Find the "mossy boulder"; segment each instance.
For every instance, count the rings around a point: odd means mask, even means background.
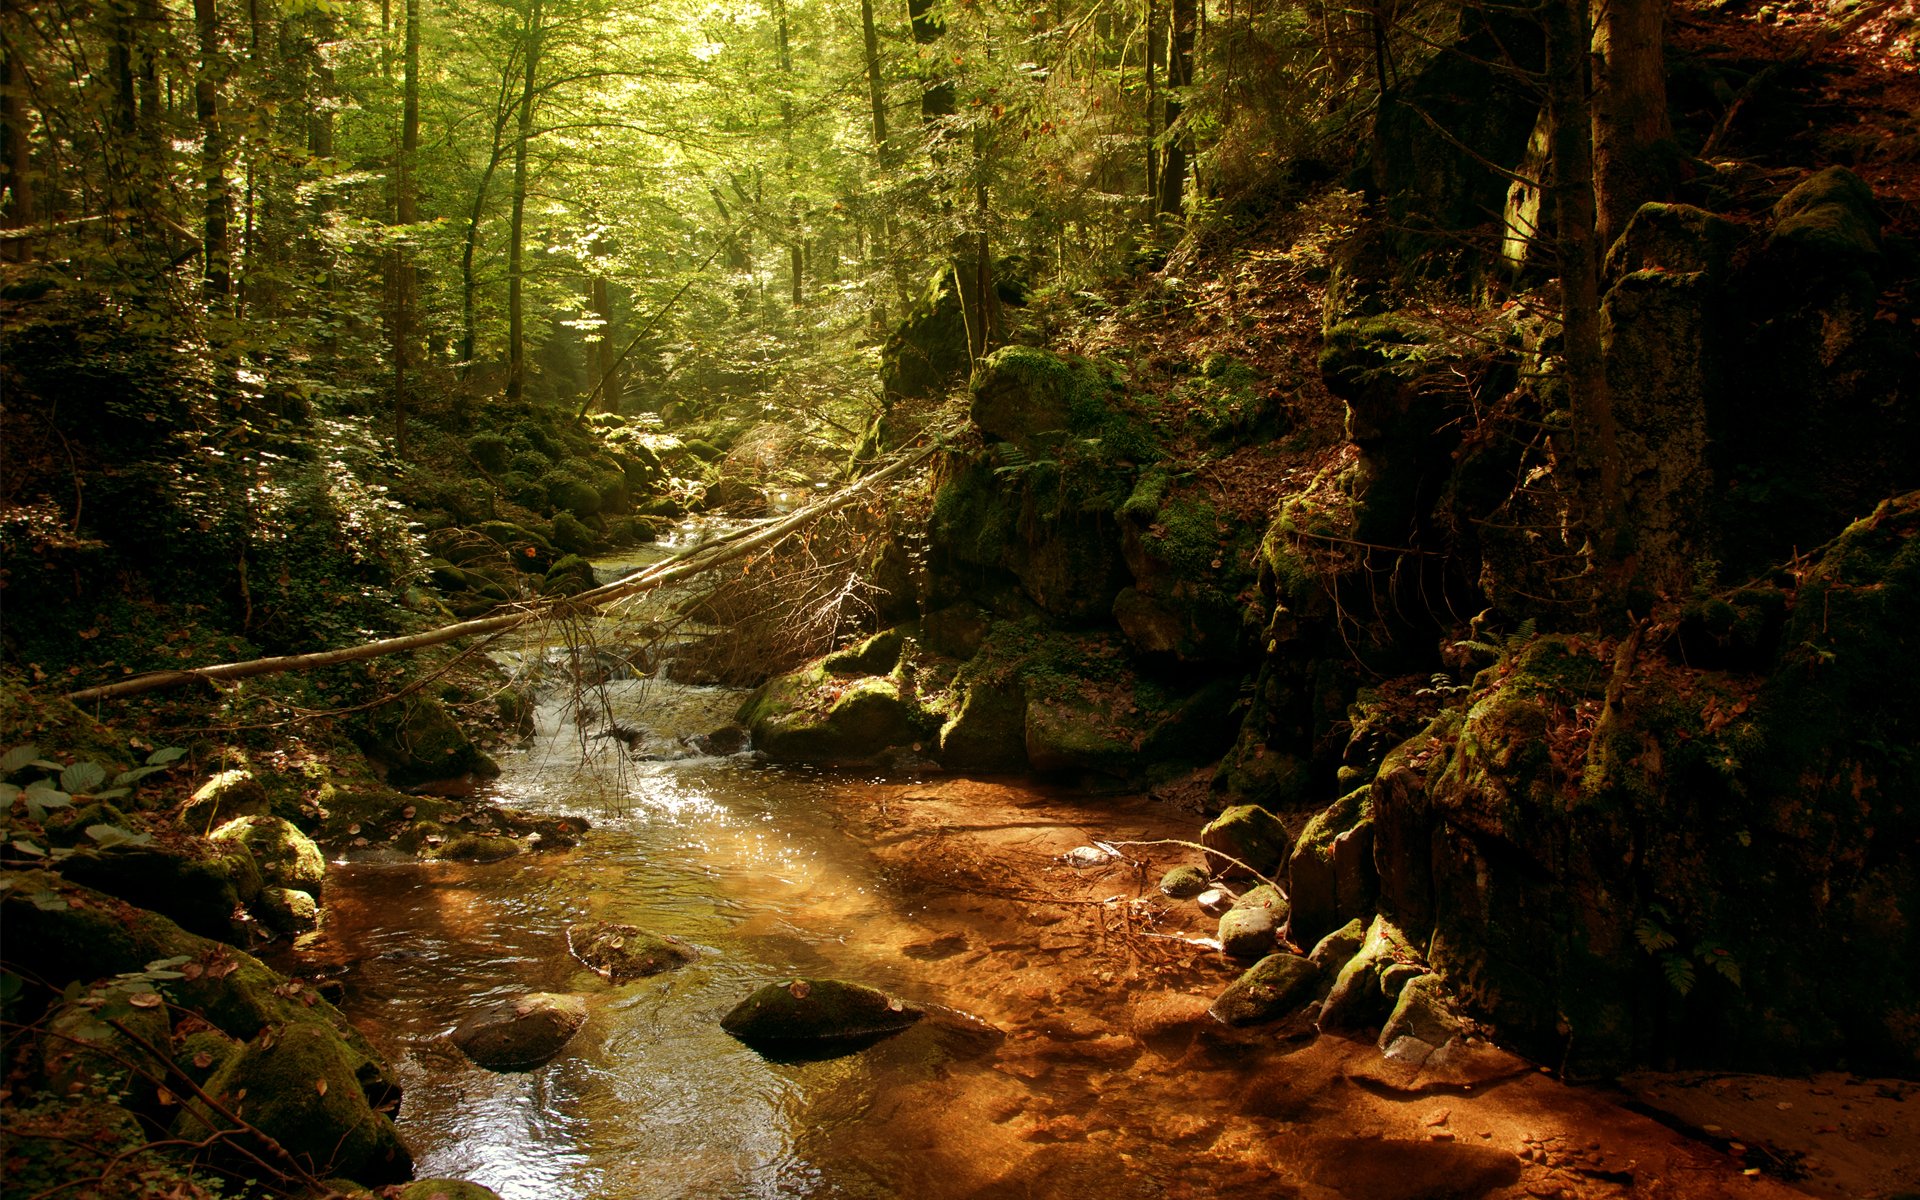
[[[1321,1010],[1320,1027],[1328,1031],[1374,1031],[1392,1011],[1400,990],[1410,979],[1426,972],[1419,956],[1404,932],[1383,917],[1375,917],[1359,950],[1340,968]]]
[[[202,835],[236,817],[268,813],[271,809],[271,801],[266,789],[247,768],[237,768],[218,773],[202,784],[182,806],[178,816],[178,823],[182,828]]]
[[[559,556],[552,542],[543,534],[510,522],[500,521],[488,521],[475,526],[474,530],[496,553],[503,554],[520,571],[543,574]]]
[[[1261,905],[1232,908],[1220,917],[1216,935],[1223,953],[1233,958],[1252,959],[1271,954],[1275,950],[1279,926],[1274,909]]]
[[[744,701],[735,719],[749,730],[754,747],[777,761],[826,764],[866,761],[892,747],[914,744],[926,736],[932,721],[915,705],[903,697],[898,682],[878,675],[849,679],[830,675],[821,663],[771,680]]]
[[[1358,787],[1316,815],[1304,826],[1287,863],[1289,895],[1293,903],[1289,936],[1299,945],[1310,945],[1345,922],[1373,913],[1379,879],[1374,864],[1370,787]]]
[[[472,774],[489,777],[499,774],[499,768],[471,739],[437,699],[416,695],[376,709],[371,717],[367,753],[386,767],[389,782],[402,787]]]
[[[849,677],[886,675],[891,672],[900,661],[903,649],[910,631],[901,627],[883,631],[826,656],[822,664],[829,674]]]
[[[1441,976],[1429,973],[1417,976],[1404,984],[1378,1039],[1380,1050],[1388,1051],[1403,1038],[1413,1038],[1435,1049],[1445,1046],[1464,1031],[1464,1023],[1454,1011]]]
[[[89,886],[169,917],[195,934],[228,942],[236,941],[235,909],[257,896],[262,881],[250,850],[243,844],[185,840],[77,849],[58,864],[61,874],[77,883]]]
[[[174,1066],[197,1084],[202,1085],[223,1065],[243,1048],[244,1043],[217,1029],[201,1029],[179,1037],[172,1047],[171,1056]]]
[[[552,524],[552,540],[557,549],[563,552],[563,557],[547,568],[546,575],[551,580],[555,571],[570,558],[586,555],[594,550],[599,540],[592,527],[569,511],[562,511],[555,514]]]
[[[1872,188],[1846,167],[1832,166],[1814,173],[1791,190],[1774,206],[1770,249],[1790,249],[1803,262],[1828,268],[1837,261],[1844,268],[1879,256],[1882,246],[1880,219]]]
[[[1027,706],[1024,690],[1016,683],[995,685],[985,681],[973,680],[956,689],[956,699],[939,732],[939,762],[949,770],[983,772],[1016,772],[1028,768],[1026,720]]]
[[[680,937],[652,933],[630,924],[597,921],[570,925],[567,930],[568,948],[574,956],[611,982],[618,984],[672,970],[692,962],[698,957],[697,949]]]
[[[397,1200],[500,1200],[499,1194],[488,1188],[468,1181],[436,1178],[415,1181],[402,1187],[397,1194]]]
[[[524,848],[517,839],[494,832],[464,832],[450,835],[433,850],[433,857],[446,860],[482,863],[498,862],[522,853]]]
[[[256,914],[269,927],[281,933],[297,934],[316,929],[319,923],[319,907],[313,896],[306,891],[279,887],[268,887],[263,889],[253,907]]]
[[[1285,859],[1293,840],[1280,819],[1263,807],[1256,805],[1238,805],[1224,811],[1202,830],[1201,843],[1209,849],[1208,865],[1215,873],[1229,877],[1243,877],[1250,872],[1271,878]]]
[[[1038,347],[1010,346],[993,352],[978,362],[970,382],[971,400],[969,414],[975,424],[987,435],[1028,447],[1047,445],[1067,437],[1072,420],[1072,394],[1076,385],[1076,362]]]
[[[899,399],[923,399],[937,396],[965,376],[971,363],[965,319],[951,266],[939,270],[900,324],[891,332],[881,347],[881,374],[884,397],[888,406]]]
[[[3,1140],[7,1195],[76,1197],[85,1200],[209,1200],[231,1194],[221,1183],[172,1158],[164,1148],[152,1147],[137,1115],[105,1098],[71,1096],[8,1109]],[[105,1161],[117,1163],[108,1191],[99,1186]]]
[[[321,893],[324,882],[325,860],[317,844],[297,827],[283,818],[263,815],[238,818],[223,825],[209,836],[213,843],[232,842],[244,847],[252,856],[267,884],[300,890],[316,896]]]
[[[839,980],[798,978],[784,982],[765,984],[722,1018],[722,1029],[750,1045],[774,1045],[867,1038],[904,1029],[923,1016],[922,1010],[873,987]]]
[[[1606,275],[1612,280],[1640,270],[1656,269],[1680,273],[1703,273],[1716,283],[1726,278],[1740,239],[1740,226],[1718,215],[1691,205],[1656,203],[1643,204],[1606,254]]]
[[[1208,874],[1201,868],[1189,865],[1183,865],[1171,869],[1164,874],[1158,886],[1162,893],[1175,899],[1189,899],[1195,897],[1209,886]]]
[[[477,1065],[496,1071],[516,1071],[532,1069],[552,1059],[586,1022],[588,1012],[584,999],[578,996],[552,993],[528,993],[497,1003],[467,1018],[451,1035],[451,1040]]]
[[[1318,966],[1324,969],[1336,971],[1345,965],[1365,944],[1370,922],[1356,917],[1345,925],[1321,938],[1313,947],[1308,957]]]
[[[341,1175],[369,1184],[400,1183],[412,1175],[412,1157],[386,1112],[373,1108],[356,1074],[356,1062],[339,1041],[317,1026],[302,1024],[279,1029],[271,1036],[257,1037],[210,1075],[203,1090],[226,1105],[262,1135],[272,1139],[314,1177]],[[197,1099],[183,1108],[173,1125],[174,1136],[196,1141],[231,1127],[231,1122]],[[265,1145],[250,1145],[249,1150],[272,1162]],[[250,1161],[236,1154],[236,1162]]]
[[[117,1096],[134,1108],[143,1108],[155,1098],[155,1080],[163,1077],[164,1063],[155,1063],[149,1047],[165,1050],[172,1032],[164,1006],[143,1008],[118,1005],[124,1011],[114,1018],[126,1032],[104,1021],[96,1005],[82,1001],[63,1004],[46,1020],[40,1047],[39,1066],[46,1089],[59,1096],[87,1093]]]
[[[1249,1025],[1278,1018],[1300,1009],[1317,999],[1325,977],[1321,969],[1306,958],[1288,953],[1270,953],[1247,970],[1214,1001],[1209,1010],[1210,1014],[1225,1024],[1237,1026]]]

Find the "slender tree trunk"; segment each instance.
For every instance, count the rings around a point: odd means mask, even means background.
[[[195,82],[195,109],[202,136],[201,168],[203,197],[203,292],[210,298],[226,297],[231,289],[231,265],[229,231],[231,203],[226,172],[226,139],[222,126],[219,96],[221,75],[219,26],[215,0],[192,0],[200,58]]]
[[[410,227],[418,220],[414,172],[419,140],[419,109],[418,86],[420,37],[419,20],[419,0],[406,0],[403,57],[403,95],[402,134],[397,166],[396,219],[399,226]],[[408,375],[411,354],[412,296],[415,266],[404,243],[393,248],[395,299],[393,325],[394,401],[395,453],[404,459],[408,452],[406,424]]]
[[[609,284],[605,276],[596,273],[591,280],[591,305],[600,322],[599,339],[596,348],[596,369],[599,380],[600,406],[602,411],[619,412],[623,389],[617,374],[617,363],[614,345],[613,309]]]
[[[891,165],[884,79],[882,75],[879,42],[874,16],[872,0],[861,0],[861,10],[865,63],[872,117],[872,132],[877,154],[883,167]]]
[[[1603,253],[1643,203],[1668,197],[1672,188],[1675,159],[1665,91],[1664,44],[1667,0],[1593,0],[1593,144],[1598,237]]]
[[[511,102],[514,81],[518,73],[517,53],[503,68],[493,124],[489,156],[475,191],[463,240],[461,267],[462,293],[462,334],[460,352],[462,381],[470,378],[477,353],[476,307],[477,301],[476,259],[480,228],[492,180],[505,154],[505,127],[513,117],[517,107]]]
[[[1146,192],[1149,203],[1157,207],[1159,195],[1160,141],[1162,130],[1158,120],[1157,70],[1159,57],[1164,53],[1157,0],[1147,0],[1146,9],[1145,64],[1146,118]]]
[[[1192,146],[1192,135],[1183,128],[1177,128],[1184,106],[1173,90],[1191,85],[1197,0],[1171,0],[1171,35],[1167,65],[1168,96],[1165,103],[1167,142],[1160,180],[1159,212],[1176,214],[1182,211],[1188,164]]]
[[[532,130],[538,66],[543,30],[542,0],[533,0],[528,19],[524,55],[524,80],[518,108],[509,243],[509,290],[508,303],[509,333],[508,376],[505,390],[507,401],[516,402],[523,398],[526,375],[523,298],[524,246],[524,214],[527,189],[528,153]]]
[[[1588,57],[1591,40],[1585,0],[1551,0],[1545,7],[1549,112],[1551,123],[1551,181],[1556,219],[1556,248],[1561,272],[1564,376],[1571,407],[1571,456],[1581,522],[1592,560],[1595,607],[1610,612],[1624,592],[1621,536],[1622,496],[1617,424],[1605,370],[1599,292],[1602,247],[1597,236]]]
[[[36,192],[33,179],[31,139],[28,126],[28,109],[24,98],[27,89],[22,65],[13,46],[0,40],[0,165],[6,172],[3,183],[8,203],[4,224],[10,228],[26,228],[37,219]]]

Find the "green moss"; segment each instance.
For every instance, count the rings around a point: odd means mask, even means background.
[[[1323,855],[1331,853],[1334,839],[1371,817],[1371,786],[1362,786],[1350,791],[1310,819],[1299,836],[1295,847]]]
[[[292,1154],[308,1172],[320,1177],[339,1174],[370,1184],[404,1181],[411,1175],[411,1157],[388,1115],[370,1108],[351,1058],[338,1040],[309,1024],[282,1029],[270,1043],[259,1039],[232,1057],[210,1076],[204,1090],[211,1095],[224,1097],[248,1123]],[[197,1140],[229,1126],[198,1100],[184,1109],[174,1125],[176,1135]]]
[[[762,986],[722,1018],[722,1029],[749,1044],[863,1038],[904,1028],[923,1015],[921,1010],[877,989],[860,984],[830,979],[798,979]]]
[[[260,815],[235,819],[215,830],[210,836],[212,842],[236,842],[248,849],[267,883],[319,895],[324,882],[325,860],[314,842],[290,822],[278,817]]]
[[[1232,532],[1222,533],[1219,511],[1205,501],[1183,496],[1166,503],[1159,511],[1157,519],[1142,540],[1149,552],[1181,574],[1191,577],[1203,577],[1215,570],[1212,563],[1223,556],[1223,539]]]
[[[1119,509],[1118,516],[1144,522],[1151,522],[1158,514],[1167,494],[1171,481],[1171,474],[1163,467],[1157,466],[1142,472],[1132,491]]]

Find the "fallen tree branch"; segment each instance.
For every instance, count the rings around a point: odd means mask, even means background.
[[[424,631],[326,651],[269,657],[197,668],[148,673],[66,694],[66,699],[75,703],[124,698],[201,681],[210,683],[305,670],[397,654],[438,645],[472,636],[502,633],[547,616],[577,614],[699,574],[764,549],[823,516],[855,503],[884,483],[931,457],[943,444],[937,437],[929,444],[856,481],[827,498],[770,523],[750,526],[690,548],[632,575],[576,595],[522,605],[511,611]]]

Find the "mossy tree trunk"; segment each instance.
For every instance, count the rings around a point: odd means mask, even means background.
[[[533,120],[543,28],[542,0],[534,0],[525,22],[522,55],[524,70],[517,115],[508,263],[509,283],[508,310],[508,373],[505,391],[509,403],[521,400],[525,389],[524,285],[524,221],[528,182],[528,153],[533,131]]]
[[[1603,614],[1615,613],[1624,596],[1623,578],[1630,571],[1624,539],[1622,483],[1617,423],[1605,369],[1600,302],[1600,262],[1604,251],[1597,225],[1594,154],[1588,68],[1591,39],[1586,0],[1552,0],[1543,11],[1546,35],[1550,134],[1550,185],[1554,202],[1563,327],[1562,376],[1571,413],[1570,454],[1576,494],[1575,511],[1593,585],[1591,602]]]
[[[1671,191],[1674,157],[1665,91],[1664,41],[1666,17],[1666,0],[1592,0],[1593,96],[1592,123],[1598,245],[1603,254],[1643,203],[1666,198]]]

